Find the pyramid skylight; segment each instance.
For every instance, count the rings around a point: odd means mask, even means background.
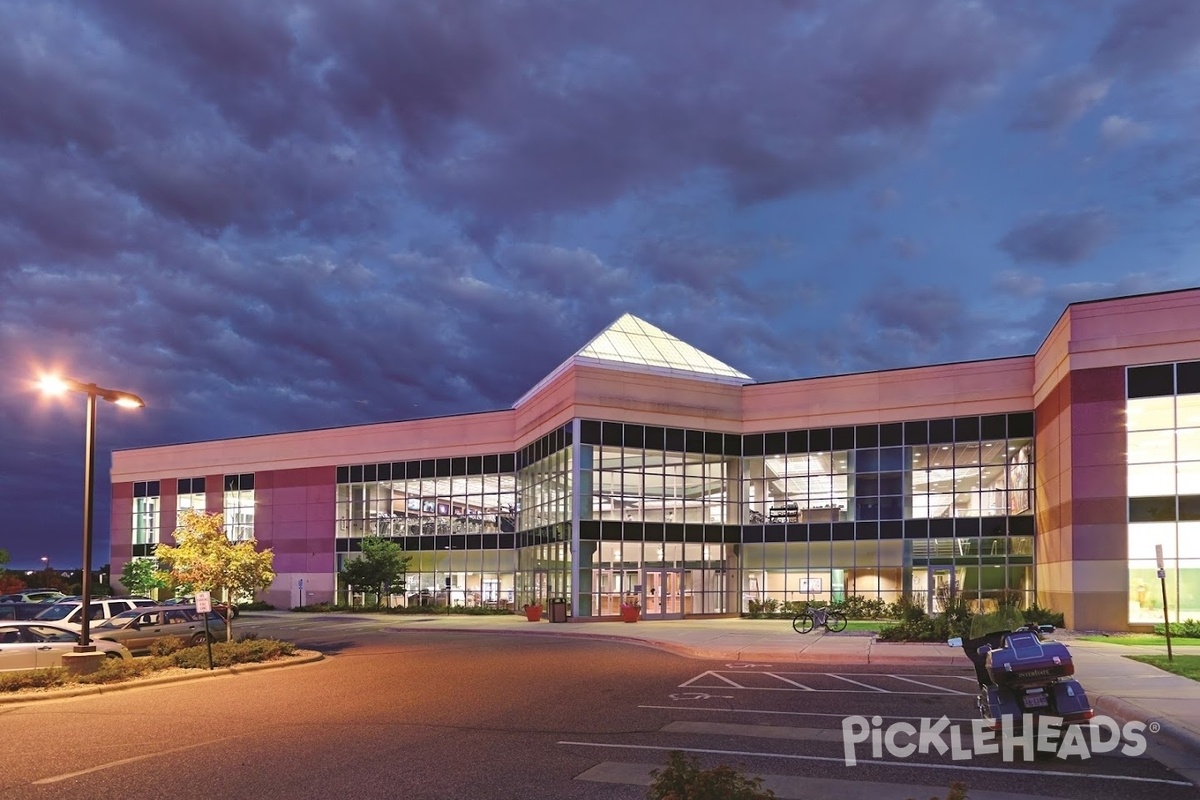
[[[700,379],[739,386],[755,382],[752,378],[654,326],[630,314],[625,314],[540,381],[515,403],[518,408],[575,363]]]
[[[738,384],[753,382],[750,377],[654,326],[630,314],[625,314],[576,353],[572,360],[613,363],[651,368],[672,373],[684,373],[692,377],[700,376],[723,379]]]

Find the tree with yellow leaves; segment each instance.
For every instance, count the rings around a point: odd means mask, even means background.
[[[180,513],[179,525],[174,534],[176,546],[159,544],[154,555],[169,571],[169,578],[185,592],[207,591],[214,592],[231,605],[236,598],[268,587],[274,579],[273,552],[269,549],[258,551],[254,540],[232,541],[226,535],[222,513],[205,514],[188,509]],[[227,640],[232,640],[232,612],[225,615]]]

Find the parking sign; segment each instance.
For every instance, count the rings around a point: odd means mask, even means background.
[[[195,594],[196,607],[198,612],[203,613],[212,612],[211,593],[207,591],[200,591]]]

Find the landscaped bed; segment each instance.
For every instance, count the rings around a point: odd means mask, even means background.
[[[106,660],[94,673],[73,677],[66,669],[58,667],[5,674],[0,675],[0,694],[31,690],[45,690],[81,685],[114,684],[171,671],[186,670],[205,670],[209,668],[208,654],[206,646],[185,647],[182,640],[173,637],[157,642],[152,656],[130,660]],[[235,642],[219,642],[212,645],[212,661],[214,667],[227,667],[239,664],[265,662],[296,655],[297,649],[293,643],[270,639],[246,638]]]

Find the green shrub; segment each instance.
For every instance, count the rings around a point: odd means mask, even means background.
[[[1032,625],[1048,624],[1060,628],[1065,627],[1064,613],[1054,611],[1040,606],[1035,602],[1023,611],[1023,615],[1026,623]]]
[[[0,692],[13,692],[26,689],[47,688],[52,688],[66,685],[68,676],[67,672],[64,668],[53,667],[44,669],[17,672],[0,675]]]
[[[275,610],[274,606],[263,601],[256,600],[248,603],[240,603],[236,604],[238,609],[244,611],[264,611]]]
[[[214,667],[228,667],[236,664],[269,661],[282,656],[295,654],[296,647],[293,643],[270,639],[251,639],[232,642],[217,642],[212,645],[212,659]],[[172,654],[173,666],[189,669],[205,669],[209,667],[207,647],[202,645],[182,649]]]
[[[364,606],[354,606],[342,604],[320,603],[292,608],[293,612],[314,613],[350,612],[361,614],[432,615],[460,614],[465,615],[512,615],[516,609],[509,608],[505,609],[476,606],[417,605],[388,607]]]
[[[1200,638],[1200,620],[1191,619],[1171,623],[1170,630],[1172,636],[1195,638]],[[1166,629],[1164,625],[1155,625],[1154,632],[1161,635],[1165,635]]]
[[[169,655],[183,649],[187,646],[185,642],[182,638],[175,636],[166,636],[152,642],[149,651],[151,656],[164,656]]]
[[[656,769],[651,772],[653,780],[647,795],[648,800],[768,800],[775,797],[774,791],[761,789],[762,778],[747,778],[733,767],[722,765],[706,770],[701,769],[697,757],[684,755],[681,751],[673,751],[669,754],[667,767],[661,770]]]
[[[957,597],[946,597],[944,612],[931,618],[918,597],[906,596],[897,601],[894,610],[899,621],[896,625],[882,626],[877,634],[877,640],[892,642],[906,641],[917,642],[943,642],[954,636],[968,636],[974,616],[968,601]]]
[[[118,683],[153,672],[153,663],[147,660],[127,660],[107,658],[96,671],[78,677],[77,681],[82,684],[105,684]]]

